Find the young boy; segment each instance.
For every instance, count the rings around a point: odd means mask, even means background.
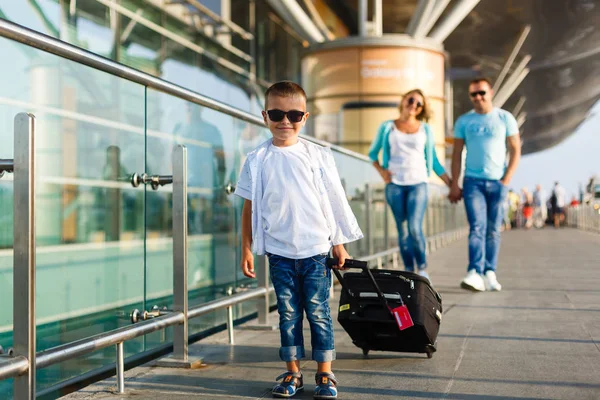
[[[259,255],[266,254],[269,260],[271,279],[275,289],[280,320],[279,324],[281,344],[279,353],[288,370],[275,379],[281,381],[272,390],[273,397],[288,398],[304,388],[299,360],[305,356],[302,328],[303,315],[306,311],[311,331],[312,358],[318,363],[314,399],[337,399],[337,381],[331,370],[331,364],[335,357],[333,327],[328,301],[331,282],[331,272],[326,266],[327,253],[333,245],[333,256],[339,258],[338,268],[342,269],[348,254],[342,244],[360,239],[363,235],[348,204],[330,149],[312,143],[298,137],[309,115],[306,111],[306,94],[300,86],[292,82],[284,81],[273,84],[265,93],[265,110],[261,113],[273,137],[249,153],[241,173],[235,193],[245,199],[242,215],[242,257],[241,266],[245,276],[255,278],[253,252]]]

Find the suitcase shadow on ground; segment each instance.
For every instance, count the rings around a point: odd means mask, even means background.
[[[340,352],[336,352],[336,360],[370,360],[393,359],[428,359],[425,353],[422,354],[418,353],[399,353],[384,351],[371,350],[367,356],[362,355],[362,350],[357,348],[357,353],[347,352],[344,353]]]
[[[469,291],[461,288],[457,285],[455,286],[434,286],[434,289],[443,296],[445,295],[454,294],[466,294],[473,293]]]

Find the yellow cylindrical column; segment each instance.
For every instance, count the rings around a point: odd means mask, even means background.
[[[384,120],[397,118],[401,95],[412,89],[422,89],[429,101],[434,114],[430,122],[434,132],[438,157],[443,164],[445,156],[444,81],[445,54],[441,45],[426,39],[418,41],[407,35],[387,35],[380,37],[353,37],[317,45],[309,49],[302,61],[302,82],[308,97],[308,110],[311,114],[309,121],[308,134],[366,155],[379,126]]]

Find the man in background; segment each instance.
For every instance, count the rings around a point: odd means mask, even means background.
[[[564,221],[565,217],[566,195],[566,190],[556,181],[552,194],[551,201],[553,209],[553,213],[554,227],[558,229]]]
[[[460,284],[462,288],[477,291],[498,291],[502,288],[495,275],[500,245],[500,228],[503,217],[503,204],[508,193],[509,184],[520,160],[521,146],[517,121],[511,113],[492,105],[493,91],[490,81],[484,78],[472,80],[469,89],[473,110],[459,117],[456,122],[452,164],[452,185],[449,196],[450,202],[457,202],[463,196],[470,229],[469,238],[469,262],[467,274]],[[462,191],[458,184],[462,166],[462,149],[466,147],[466,161]],[[507,149],[510,155],[507,167],[506,159]]]

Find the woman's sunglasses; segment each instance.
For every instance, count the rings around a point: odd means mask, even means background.
[[[410,97],[408,100],[408,105],[412,106],[412,105],[416,103],[416,108],[421,108],[423,105],[424,104],[418,101],[413,97]]]
[[[295,110],[291,110],[286,112],[278,109],[274,109],[272,110],[268,110],[267,113],[270,120],[274,122],[279,122],[283,120],[286,115],[288,119],[292,123],[297,123],[301,122],[303,118],[306,113],[301,111]]]
[[[476,97],[477,95],[481,95],[479,96],[483,97],[485,96],[487,92],[485,91],[474,91],[476,92],[471,92],[470,95],[472,97]]]

